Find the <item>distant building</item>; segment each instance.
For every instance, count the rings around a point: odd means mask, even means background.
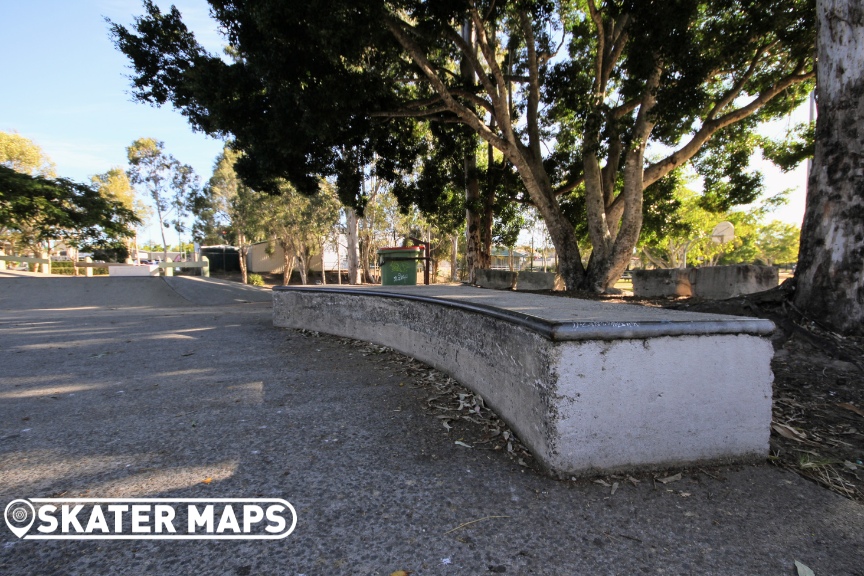
[[[491,253],[491,269],[510,270],[512,265],[512,270],[519,271],[528,267],[529,259],[526,254],[511,250],[505,247],[493,247]]]
[[[248,271],[254,273],[261,273],[282,274],[284,270],[284,252],[278,244],[269,242],[260,242],[250,246],[247,257],[247,263]],[[347,243],[345,235],[338,235],[338,258],[336,244],[331,241],[325,244],[323,254],[313,256],[310,261],[309,271],[316,272],[321,272],[323,259],[323,268],[327,271],[347,270]]]

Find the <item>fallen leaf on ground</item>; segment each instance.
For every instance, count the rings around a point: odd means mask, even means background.
[[[658,479],[659,482],[663,484],[667,484],[673,482],[678,481],[682,479],[682,477],[681,473],[677,473],[677,474],[660,479]]]
[[[806,435],[796,430],[790,426],[783,424],[776,424],[772,424],[772,428],[781,436],[785,438],[790,439],[801,442],[805,442]]]
[[[840,403],[836,406],[851,411],[864,417],[864,409],[859,408],[853,404],[847,403]]]
[[[468,448],[472,448],[472,446],[468,445],[468,444],[461,441],[455,441],[454,443],[457,445],[462,446]]]
[[[795,565],[797,572],[797,576],[815,576],[815,573],[807,566],[800,562],[796,560]]]
[[[602,479],[599,479],[592,481],[596,484],[598,484],[605,487],[610,487],[611,485],[603,480]]]
[[[412,572],[403,570],[399,570],[394,572],[389,576],[410,576],[411,573],[412,575]]]
[[[202,483],[209,484],[213,481],[212,477],[209,477],[202,480]]]

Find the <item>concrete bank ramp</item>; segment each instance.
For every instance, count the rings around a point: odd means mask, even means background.
[[[199,305],[230,305],[257,302],[272,302],[272,291],[266,288],[251,286],[229,281],[207,278],[182,276],[164,277],[164,282],[189,302]]]
[[[3,275],[0,279],[0,310],[61,309],[96,307],[105,308],[153,308],[186,307],[193,305],[229,305],[250,302],[267,302],[271,300],[271,294],[269,290],[244,286],[236,283],[207,279],[180,277],[165,278],[109,277],[14,277]]]

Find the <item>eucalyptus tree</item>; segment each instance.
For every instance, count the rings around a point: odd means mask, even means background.
[[[335,192],[324,180],[320,184],[321,190],[316,194],[310,195],[302,194],[287,183],[282,184],[282,193],[264,198],[260,208],[263,219],[262,223],[264,232],[271,244],[278,245],[283,251],[284,263],[283,284],[288,285],[296,261],[303,285],[308,283],[311,260],[314,255],[322,255],[322,277],[325,272],[323,257],[323,246],[339,220],[341,207]]]
[[[145,15],[136,20],[133,32],[115,23],[111,28],[117,45],[132,61],[134,91],[139,100],[178,107],[198,129],[217,134],[233,134],[247,155],[237,171],[261,190],[283,176],[303,192],[313,192],[321,175],[337,174],[342,200],[362,201],[356,167],[377,155],[376,172],[392,182],[412,167],[421,148],[418,123],[456,123],[498,150],[517,175],[530,201],[543,217],[558,255],[560,270],[568,288],[599,291],[612,284],[628,263],[641,232],[647,188],[692,159],[705,176],[708,197],[718,206],[749,201],[759,191],[759,177],[742,169],[753,146],[750,134],[759,121],[777,117],[800,103],[813,86],[815,13],[812,0],[456,0],[429,2],[418,0],[312,0],[298,4],[269,0],[211,0],[211,10],[237,56],[232,63],[207,53],[189,32],[176,8],[163,14],[151,1],[145,0]],[[591,256],[586,269],[577,241],[575,217],[583,221],[590,236]],[[562,199],[576,193],[582,210],[566,214]],[[344,149],[355,155],[347,162]]]
[[[165,234],[165,229],[172,225],[179,234],[183,228],[182,219],[190,207],[190,203],[199,187],[199,181],[191,166],[181,163],[172,155],[165,152],[163,142],[150,138],[140,138],[127,147],[127,157],[130,167],[127,173],[131,184],[143,186],[152,201],[160,230],[163,248],[163,257],[167,258],[168,245]]]
[[[823,322],[826,327],[843,332],[864,334],[864,110],[861,103],[864,90],[864,15],[858,0],[817,0],[819,20],[818,46],[819,68],[815,155],[809,183],[796,278],[795,304],[806,314]]]
[[[216,226],[220,226],[230,232],[234,244],[239,249],[241,276],[243,284],[248,282],[247,258],[250,245],[263,238],[265,233],[263,207],[267,196],[245,185],[235,172],[234,166],[241,154],[234,150],[229,146],[225,146],[222,153],[217,157],[212,175],[198,197],[193,200],[196,214],[204,213],[214,220]],[[200,228],[201,224],[195,223]]]

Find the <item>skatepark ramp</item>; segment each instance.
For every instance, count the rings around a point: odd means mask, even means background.
[[[0,310],[41,309],[98,308],[161,308],[199,306],[220,306],[272,301],[271,291],[264,289],[216,279],[177,276],[164,278],[156,277],[48,277],[32,275],[15,275],[6,272],[0,279]]]

